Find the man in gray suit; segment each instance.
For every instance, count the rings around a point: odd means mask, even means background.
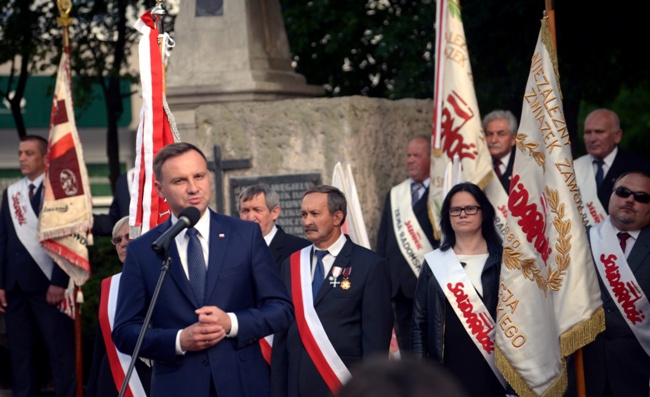
[[[586,392],[587,396],[649,396],[650,366],[650,304],[647,297],[650,292],[650,174],[634,171],[621,175],[615,182],[609,199],[608,214],[604,221],[591,228],[589,232],[592,253],[598,275],[605,315],[606,329],[590,344],[583,349]]]

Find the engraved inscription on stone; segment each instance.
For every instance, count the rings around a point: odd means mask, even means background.
[[[301,204],[303,193],[308,189],[314,186],[321,184],[321,179],[320,174],[294,174],[292,175],[266,176],[239,178],[230,178],[230,205],[231,211],[235,217],[239,217],[238,206],[238,198],[241,191],[248,186],[260,183],[267,183],[278,194],[280,201],[281,213],[276,223],[282,227],[286,233],[304,237],[301,220]]]
[[[223,0],[196,0],[196,8],[195,15],[196,17],[213,16],[223,16]]]

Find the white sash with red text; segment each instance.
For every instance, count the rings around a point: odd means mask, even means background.
[[[584,206],[583,215],[586,219],[588,225],[594,226],[604,220],[607,215],[606,211],[603,207],[598,197],[595,176],[593,169],[591,156],[587,154],[580,157],[574,160],[574,170],[576,179],[576,183],[580,191]]]
[[[485,359],[499,381],[505,389],[507,384],[495,364],[494,347],[495,338],[494,321],[481,299],[452,249],[444,251],[437,249],[424,256],[427,262],[454,311],[460,320],[467,333]]]
[[[38,218],[32,208],[29,198],[29,192],[27,179],[23,179],[7,187],[8,207],[17,237],[45,275],[51,281],[54,263],[40,243],[37,238],[37,232]]]
[[[108,359],[117,390],[121,390],[123,384],[131,361],[131,356],[120,352],[115,346],[112,339],[111,334],[113,327],[119,284],[121,273],[115,275],[102,280],[99,313],[99,321]],[[131,375],[126,395],[136,397],[147,397],[140,379],[134,366],[134,370]]]
[[[398,245],[404,257],[414,273],[416,277],[419,275],[423,260],[425,254],[433,249],[425,233],[422,229],[413,211],[411,203],[411,183],[409,178],[401,183],[393,187],[390,192],[390,196],[393,226]]]
[[[647,354],[650,355],[650,320],[647,315],[650,311],[650,302],[639,285],[627,262],[624,254],[618,242],[615,230],[608,217],[605,221],[600,223],[590,229],[591,244],[595,265],[606,288],[628,325]]]
[[[311,253],[314,247],[310,245],[297,252],[293,253],[290,258],[291,282],[291,288],[297,324],[302,341],[311,359],[331,391],[335,395],[341,385],[351,378],[351,374],[332,345],[314,308],[311,284],[312,280],[311,273]]]

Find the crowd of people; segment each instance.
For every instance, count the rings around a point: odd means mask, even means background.
[[[170,220],[131,241],[127,215],[115,207],[109,216],[96,220],[97,234],[110,234],[124,271],[102,281],[97,336],[90,375],[84,392],[90,396],[118,396],[131,355],[137,360],[129,385],[133,396],[219,396],[330,397],[394,396],[398,389],[406,396],[512,396],[517,395],[496,367],[494,355],[477,348],[476,336],[462,319],[469,314],[454,303],[459,293],[466,297],[474,313],[495,318],[502,259],[502,236],[495,224],[496,211],[483,190],[467,181],[453,186],[444,198],[440,211],[441,240],[435,238],[428,211],[431,137],[415,136],[408,144],[405,163],[408,177],[386,194],[374,251],[356,244],[343,232],[347,214],[347,196],[334,186],[317,185],[302,193],[301,209],[304,238],[286,233],[276,222],[282,211],[278,194],[264,183],[243,188],[238,199],[239,219],[213,212],[210,177],[204,152],[190,143],[173,143],[162,148],[154,158],[155,190],[171,206]],[[605,331],[583,349],[586,396],[648,396],[650,387],[650,331],[634,320],[621,294],[621,284],[634,287],[629,291],[644,309],[650,310],[650,161],[625,152],[618,146],[623,134],[617,114],[609,109],[596,109],[585,118],[583,138],[587,153],[575,160],[575,172],[586,213],[585,220],[605,313]],[[21,140],[18,153],[23,179],[6,188],[0,211],[0,312],[5,315],[14,396],[37,396],[36,365],[38,354],[34,340],[43,338],[47,350],[55,396],[74,397],[76,378],[72,319],[57,309],[69,278],[44,252],[34,237],[42,195],[47,141],[29,135]],[[509,110],[496,110],[484,116],[483,127],[495,174],[508,193],[516,154],[517,120]],[[165,256],[171,260],[166,282],[160,283],[161,257],[151,249],[152,243],[168,236]],[[401,358],[388,357],[393,329],[397,337]],[[187,220],[187,207],[197,208],[197,219]],[[575,394],[575,381],[571,372],[568,395]],[[124,178],[119,189],[129,191]]]

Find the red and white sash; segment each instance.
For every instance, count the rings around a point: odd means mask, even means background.
[[[9,203],[8,204],[15,231],[18,238],[40,268],[47,278],[51,280],[54,264],[53,260],[49,257],[37,238],[38,218],[32,208],[29,198],[29,192],[27,179],[24,179],[12,184],[7,189]]]
[[[445,251],[437,249],[424,256],[427,262],[454,311],[468,334],[504,388],[507,384],[495,364],[494,346],[495,338],[495,322],[488,311],[452,249]]]
[[[408,179],[393,187],[390,192],[391,209],[391,213],[395,235],[401,252],[417,278],[419,274],[423,263],[424,254],[433,250],[433,248],[421,227],[413,211],[411,203],[411,186],[410,179]]]
[[[331,391],[335,395],[341,385],[351,378],[351,374],[332,345],[314,308],[311,284],[312,280],[311,273],[311,252],[315,246],[311,245],[297,252],[293,253],[290,258],[291,280],[291,288],[297,324],[302,341],[308,353],[316,367]]]
[[[641,288],[630,268],[616,236],[616,231],[608,217],[606,220],[591,228],[590,233],[591,245],[595,264],[604,285],[635,336],[647,354],[650,355],[650,320],[647,315],[650,311],[650,303],[647,296]]]
[[[271,362],[271,358],[273,341],[273,335],[269,335],[259,340],[260,348],[264,359],[270,366]]]
[[[103,339],[105,344],[111,370],[117,390],[121,390],[131,360],[131,356],[120,352],[115,346],[112,339],[111,334],[113,327],[119,284],[121,273],[117,274],[102,281],[99,311],[99,320]],[[147,397],[143,386],[135,368],[129,380],[129,385],[125,395],[128,397]]]
[[[597,190],[591,156],[587,154],[580,157],[574,160],[574,168],[576,183],[580,191],[584,206],[583,216],[589,225],[594,226],[600,223],[606,218],[607,214],[598,197]]]

